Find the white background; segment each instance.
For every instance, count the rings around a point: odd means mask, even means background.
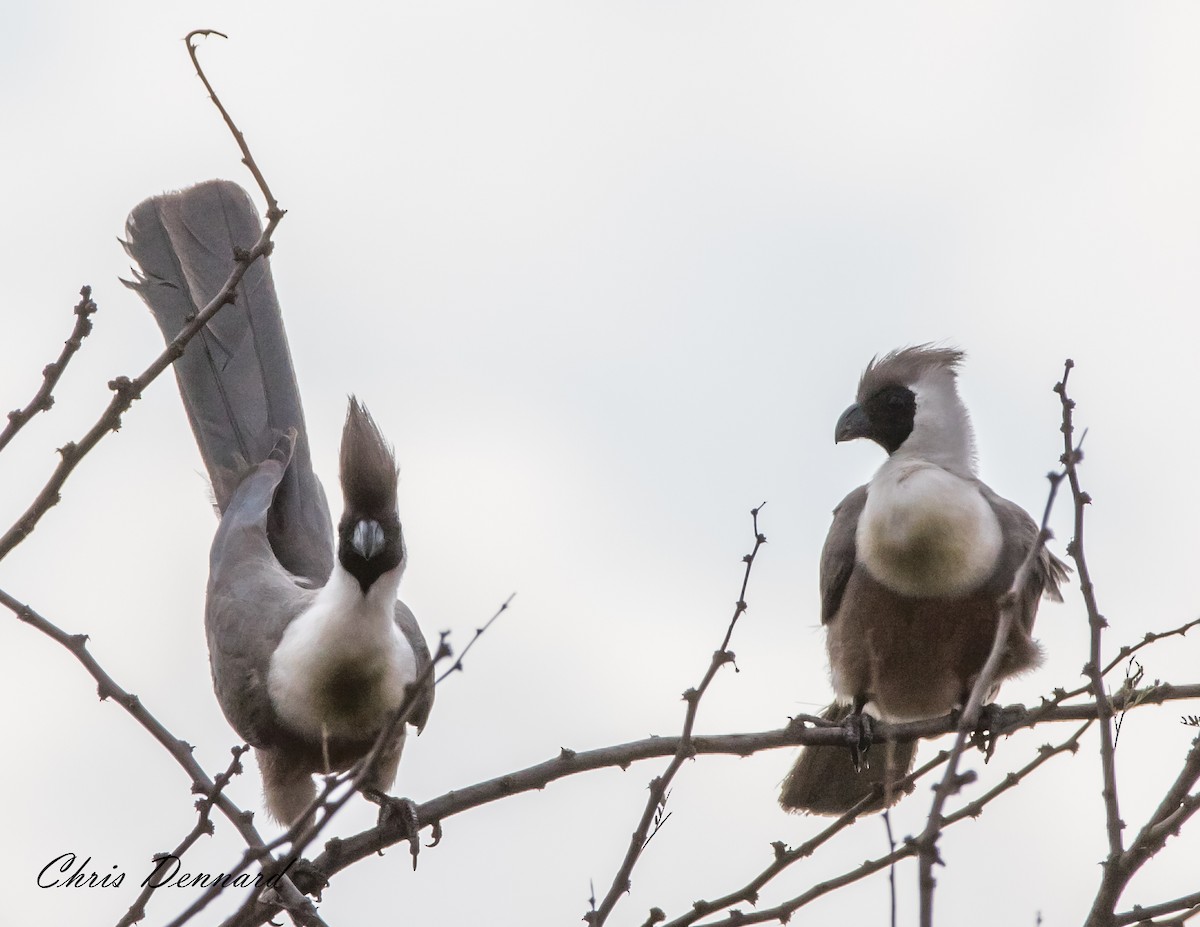
[[[3,270],[0,405],[23,406],[69,331],[79,286],[90,282],[102,311],[47,414],[0,457],[0,523],[10,525],[54,467],[54,448],[81,435],[108,401],[107,379],[141,371],[162,346],[147,311],[117,280],[129,267],[117,240],[129,209],[146,196],[216,176],[252,182],[187,61],[181,36],[203,26],[231,35],[202,43],[202,58],[286,209],[273,261],[320,471],[331,490],[346,394],[361,395],[397,448],[410,566],[401,590],[431,638],[446,628],[460,646],[514,589],[514,606],[442,690],[427,733],[410,743],[395,790],[418,801],[576,749],[677,732],[684,688],[697,682],[728,621],[751,540],[749,509],[763,500],[764,547],[733,644],[740,672],[723,671],[701,707],[700,731],[768,730],[829,701],[815,574],[831,507],[881,462],[875,445],[833,446],[832,430],[870,356],[901,345],[939,339],[969,351],[961,388],[974,417],[984,480],[1033,511],[1061,450],[1054,383],[1067,356],[1087,442],[1088,550],[1114,648],[1196,616],[1196,310],[1200,293],[1200,14],[1189,4],[466,3],[54,2],[9,5],[0,34],[0,260]],[[70,631],[88,633],[96,657],[217,772],[236,741],[212,699],[201,621],[207,550],[216,521],[172,377],[160,379],[68,483],[62,502],[0,567],[0,585]],[[0,616],[4,924],[113,923],[128,906],[155,853],[173,846],[195,821],[185,774],[59,647],[11,617]],[[585,775],[454,818],[414,875],[402,846],[338,876],[320,909],[332,924],[574,924],[613,876],[657,762]],[[937,909],[940,924],[1078,924],[1096,887],[1106,846],[1093,739],[942,840]],[[742,884],[770,861],[769,841],[802,842],[823,822],[780,813],[774,798],[793,751],[689,763],[613,924],[641,924],[652,904],[672,914]],[[1174,775],[1193,733],[1177,722],[1194,704],[1131,715],[1118,747],[1123,814],[1133,833]],[[1009,702],[1080,684],[1087,624],[1075,590],[1064,606],[1044,606],[1037,628],[1047,662],[1004,690]],[[887,849],[875,818],[776,880],[763,903],[788,897]],[[1171,843],[1127,892],[1121,907],[1170,899],[1200,887],[1200,838]],[[797,923],[887,923],[887,882],[878,877],[813,905]],[[67,850],[127,879],[117,890],[37,889],[37,870]],[[1148,677],[1196,682],[1200,644],[1195,635],[1143,653]],[[982,774],[985,785],[1068,733],[1065,726],[1011,738]],[[223,820],[190,867],[217,873],[238,858],[238,842]],[[897,836],[918,832],[929,803],[924,789],[895,812]],[[156,895],[148,923],[164,923],[194,897],[186,888]],[[915,921],[915,868],[899,869],[901,924]],[[253,764],[231,791],[243,807],[260,808]],[[358,802],[338,832],[369,826],[373,810]],[[1056,550],[1071,536],[1067,506],[1059,505]]]

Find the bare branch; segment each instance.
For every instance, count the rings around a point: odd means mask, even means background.
[[[943,824],[942,811],[948,798],[959,790],[963,782],[957,771],[958,763],[968,744],[968,739],[977,728],[984,703],[992,691],[1007,649],[1011,630],[1017,621],[1021,600],[1020,593],[1027,585],[1031,571],[1049,535],[1048,522],[1063,474],[1052,473],[1048,475],[1050,486],[1037,537],[1015,574],[1009,589],[1001,599],[999,619],[990,653],[974,684],[960,723],[955,742],[951,750],[944,775],[937,787],[924,830],[915,842],[919,854],[918,869],[921,927],[933,927],[933,895],[935,884],[932,866],[942,862],[936,847]]]
[[[84,285],[80,291],[81,299],[73,311],[76,318],[73,329],[57,359],[43,367],[43,382],[31,400],[24,408],[11,411],[8,415],[8,423],[0,433],[0,452],[4,449],[27,422],[40,412],[48,411],[54,404],[53,390],[63,374],[70,360],[80,348],[83,340],[92,330],[91,316],[97,312],[97,307],[91,298],[91,287]]]
[[[0,539],[0,560],[28,537],[48,510],[59,502],[61,490],[78,463],[109,433],[120,429],[122,416],[149,385],[180,357],[188,344],[223,306],[233,301],[236,288],[251,265],[271,252],[273,232],[285,214],[278,206],[242,135],[224,108],[199,64],[191,40],[194,35],[217,34],[210,30],[199,30],[188,35],[186,39],[189,54],[198,74],[234,136],[243,154],[243,161],[253,174],[268,203],[267,222],[258,240],[249,251],[237,255],[233,269],[225,283],[209,302],[179,333],[141,374],[133,378],[118,376],[107,384],[114,394],[108,406],[90,430],[76,442],[69,442],[59,448],[60,460],[54,471],[31,505]]]
[[[273,224],[283,217],[286,211],[281,210],[251,152],[243,134],[226,109],[199,63],[193,39],[197,37],[217,36],[228,40],[227,35],[216,30],[208,29],[199,29],[188,33],[184,39],[188,53],[197,74],[236,142],[242,154],[242,163],[249,169],[268,204],[267,219]]]
[[[795,911],[820,897],[889,867],[896,862],[919,853],[918,840],[907,840],[904,845],[881,857],[867,861],[855,869],[821,883],[814,885],[805,892],[776,906],[748,913],[732,909],[723,920],[707,922],[703,927],[739,927],[743,925],[772,922],[788,923]],[[1038,755],[1020,770],[1006,777],[1005,781],[975,801],[945,818],[942,824],[943,829],[969,817],[976,817],[984,805],[1013,787],[1053,757],[1062,753],[1077,751],[1079,739],[1088,725],[1084,725],[1065,741],[1056,746],[1045,745],[1039,750]]]
[[[1169,922],[1153,922],[1152,919],[1162,915],[1183,913],[1184,917],[1172,919],[1169,923],[1181,924],[1187,919],[1200,913],[1200,891],[1187,896],[1150,906],[1135,906],[1128,912],[1114,915],[1111,922],[1114,927],[1124,927],[1131,924],[1144,925],[1152,923],[1162,925]]]
[[[624,769],[634,762],[677,754],[682,738],[677,736],[656,736],[624,744],[585,751],[562,749],[558,755],[542,763],[448,792],[417,806],[418,819],[440,839],[444,820],[483,805],[521,793],[543,789],[548,783],[591,770],[616,767]],[[726,755],[744,757],[766,750],[804,746],[844,746],[844,733],[840,726],[809,727],[791,724],[781,729],[761,732],[692,736],[691,749],[695,755]],[[410,837],[397,822],[387,822],[330,843],[311,865],[329,877],[368,856]],[[1096,719],[1098,707],[1090,702],[1028,713],[1018,706],[1004,711],[1009,720],[992,733],[1002,736],[1045,723],[1080,722]],[[959,717],[949,714],[937,719],[889,725],[881,722],[872,733],[872,743],[900,742],[957,732]],[[1175,700],[1200,699],[1200,684],[1182,686],[1158,685],[1128,698],[1129,706],[1140,708]],[[1118,699],[1115,706],[1122,707],[1126,701]]]
[[[1102,881],[1085,925],[1089,927],[1107,927],[1113,923],[1115,906],[1131,878],[1147,861],[1163,847],[1170,836],[1177,835],[1182,827],[1200,808],[1200,793],[1189,794],[1200,780],[1200,736],[1193,741],[1190,750],[1176,779],[1168,789],[1159,805],[1127,849],[1115,858],[1106,861]]]
[[[1092,693],[1100,710],[1099,723],[1100,755],[1103,779],[1103,791],[1109,854],[1103,865],[1102,885],[1111,888],[1119,877],[1117,867],[1123,853],[1123,822],[1120,816],[1116,779],[1113,716],[1103,679],[1101,649],[1102,633],[1107,624],[1099,610],[1084,550],[1084,526],[1085,508],[1091,501],[1091,497],[1081,489],[1077,466],[1084,456],[1074,441],[1073,413],[1076,403],[1067,395],[1067,381],[1074,364],[1069,358],[1065,361],[1063,379],[1054,387],[1061,400],[1064,450],[1062,458],[1071,490],[1074,506],[1074,535],[1066,550],[1076,564],[1081,590],[1088,616],[1090,632],[1089,659],[1083,670],[1090,682]]]
[[[212,793],[196,801],[198,819],[194,828],[173,850],[166,854],[157,854],[152,860],[157,868],[164,859],[180,860],[191,846],[197,842],[201,836],[214,834],[214,829],[210,816],[210,812],[218,797],[233,776],[242,772],[241,758],[250,748],[246,744],[232,748],[233,759],[225,772],[217,775]],[[125,914],[115,927],[128,927],[141,921],[145,915],[145,907],[158,884],[152,883],[146,885]]]
[[[1164,639],[1176,636],[1185,636],[1189,630],[1200,625],[1199,617],[1171,630],[1163,632],[1147,632],[1138,644],[1122,646],[1117,655],[1102,669],[1102,675],[1105,676],[1132,655],[1146,647]],[[1091,681],[1071,691],[1057,689],[1051,699],[1043,699],[1043,705],[1031,710],[1035,720],[1040,718],[1040,713],[1093,690]]]
[[[688,927],[705,916],[741,903],[757,904],[761,889],[791,865],[810,856],[822,845],[855,823],[864,809],[871,807],[878,799],[885,783],[877,783],[870,795],[865,797],[812,838],[795,848],[789,848],[781,841],[773,842],[774,860],[745,886],[710,901],[694,901],[691,911],[663,925],[663,927]],[[950,754],[942,750],[938,755],[891,786],[905,789],[945,762]]]
[[[583,920],[591,927],[602,927],[621,896],[629,891],[631,874],[648,841],[648,834],[666,800],[670,783],[685,761],[695,755],[692,734],[700,701],[720,668],[734,659],[734,655],[727,649],[738,620],[747,609],[746,592],[755,559],[766,538],[759,530],[757,520],[761,505],[751,510],[754,538],[753,550],[743,558],[745,566],[741,587],[734,611],[720,646],[713,654],[708,668],[698,686],[685,692],[683,697],[687,705],[682,735],[679,739],[676,751],[665,771],[651,781],[649,788],[650,793],[640,820],[632,835],[624,858],[599,906],[585,914]]]
[[[65,647],[85,668],[98,684],[98,693],[101,700],[113,699],[161,744],[192,779],[192,792],[212,797],[216,805],[239,832],[255,857],[270,860],[263,840],[253,824],[253,814],[242,810],[225,795],[194,758],[191,745],[175,736],[142,704],[141,700],[118,685],[87,649],[87,635],[67,633],[0,588],[0,602],[19,618]],[[313,905],[294,888],[290,881],[284,880],[280,888],[290,903],[302,910]]]

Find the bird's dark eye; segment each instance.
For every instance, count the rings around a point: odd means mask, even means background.
[[[900,409],[905,407],[910,401],[910,397],[900,393],[892,393],[887,396],[887,403],[890,408],[895,409]]]

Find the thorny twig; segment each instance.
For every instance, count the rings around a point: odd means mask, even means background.
[[[1176,636],[1185,636],[1191,629],[1200,625],[1200,618],[1196,618],[1176,628],[1163,632],[1149,632],[1136,644],[1122,646],[1115,657],[1103,668],[1101,675],[1106,676],[1118,665],[1137,652],[1161,640]],[[1070,691],[1059,689],[1055,690],[1050,699],[1043,698],[1042,705],[1030,710],[1031,720],[1037,721],[1043,713],[1092,690],[1092,684],[1088,682]],[[1148,691],[1154,691],[1158,686],[1151,686]]]
[[[1200,736],[1192,744],[1181,770],[1158,806],[1126,850],[1105,861],[1101,884],[1084,927],[1109,927],[1113,922],[1115,906],[1131,878],[1150,858],[1162,848],[1170,837],[1179,833],[1183,825],[1200,810],[1200,792],[1191,794],[1200,779]]]
[[[416,806],[422,828],[429,827],[439,839],[443,820],[512,795],[543,789],[549,783],[588,771],[614,767],[624,769],[634,762],[672,756],[679,750],[681,736],[654,736],[633,742],[584,751],[563,748],[555,758],[448,792]],[[761,751],[802,746],[844,746],[844,733],[839,725],[805,726],[790,724],[780,729],[762,732],[692,736],[691,749],[695,755],[749,756]],[[393,820],[330,843],[311,864],[329,877],[386,847],[410,838],[409,833]],[[1093,702],[1076,705],[1060,705],[1048,711],[1004,710],[1012,719],[992,734],[1000,737],[1045,723],[1080,722],[1095,719],[1098,709]],[[958,731],[959,718],[952,713],[940,718],[894,725],[879,723],[872,734],[872,743],[931,738]],[[1136,697],[1137,708],[1170,701],[1200,699],[1200,684],[1184,686],[1159,685]]]
[[[195,33],[187,37],[188,52],[200,77],[237,141],[246,162],[268,202],[267,223],[255,244],[247,251],[236,255],[233,267],[223,286],[138,377],[119,376],[108,383],[114,394],[103,414],[78,442],[69,442],[59,449],[60,459],[53,473],[24,514],[0,538],[0,560],[29,536],[45,513],[61,499],[61,490],[77,465],[110,432],[119,431],[123,415],[144,390],[181,356],[189,343],[225,305],[233,302],[236,287],[256,260],[270,253],[274,231],[286,212],[279,208],[243,138],[217,97],[199,64],[190,40]],[[100,683],[101,698],[113,696],[180,762],[193,778],[194,789],[208,795],[215,786],[191,756],[191,747],[177,738],[141,707],[137,699],[119,688],[86,650],[86,635],[68,635],[9,595],[0,591],[0,601],[26,621],[67,647]],[[261,837],[251,823],[251,817],[237,808],[223,795],[218,795],[217,806],[233,822],[249,846],[248,854],[260,860],[266,854]],[[279,882],[284,905],[299,923],[320,924],[311,902],[301,895],[288,878]]]
[[[72,357],[80,348],[84,339],[92,330],[93,325],[91,316],[97,312],[97,306],[91,298],[91,286],[83,286],[80,291],[81,299],[73,311],[76,318],[73,329],[57,359],[43,367],[43,382],[31,400],[24,408],[11,411],[8,415],[8,422],[0,433],[0,450],[4,449],[27,422],[40,412],[48,411],[54,404],[53,390],[59,381]]]
[[[943,825],[942,810],[950,795],[958,791],[964,781],[958,772],[958,763],[972,734],[977,728],[983,706],[992,688],[1008,645],[1010,633],[1018,619],[1022,591],[1050,533],[1048,522],[1063,474],[1051,472],[1048,476],[1050,486],[1037,537],[1015,574],[1009,589],[1001,599],[999,618],[991,651],[974,684],[960,723],[943,778],[936,788],[925,827],[915,843],[918,853],[920,927],[933,927],[934,865],[941,862],[936,845]]]
[[[890,866],[895,862],[916,855],[919,851],[917,840],[910,839],[897,849],[876,859],[868,860],[855,869],[821,883],[812,886],[805,892],[775,906],[748,913],[732,909],[723,920],[706,922],[702,927],[739,927],[743,925],[772,922],[787,923],[796,910],[833,891],[853,883]],[[969,817],[976,817],[985,804],[1012,788],[1054,756],[1067,752],[1076,752],[1080,738],[1091,722],[1089,721],[1065,741],[1055,746],[1045,745],[1039,749],[1038,755],[1020,770],[1006,777],[1004,781],[979,798],[946,817],[942,822],[943,830]]]
[[[268,203],[267,222],[256,243],[247,251],[236,255],[234,265],[224,285],[139,376],[133,378],[118,376],[107,384],[114,394],[106,409],[88,432],[76,442],[68,442],[59,449],[60,459],[54,471],[31,505],[0,538],[0,560],[30,535],[46,512],[60,501],[62,488],[77,465],[107,434],[120,429],[123,415],[142,394],[144,390],[180,357],[188,344],[223,306],[233,301],[236,288],[251,265],[271,252],[273,235],[285,212],[277,204],[242,136],[224,108],[200,66],[191,40],[193,36],[207,34],[209,30],[200,30],[187,36],[188,52],[201,79],[234,135],[243,155],[243,161],[249,167]]]
[[[1073,415],[1075,403],[1067,394],[1067,381],[1074,362],[1069,359],[1065,361],[1063,379],[1054,387],[1060,398],[1062,410],[1063,462],[1072,494],[1074,515],[1073,536],[1066,550],[1075,562],[1089,623],[1089,658],[1083,670],[1089,681],[1093,695],[1100,710],[1099,725],[1100,755],[1103,779],[1103,794],[1109,854],[1103,865],[1102,886],[1112,886],[1117,876],[1117,864],[1124,851],[1122,831],[1125,825],[1120,816],[1116,779],[1113,716],[1103,679],[1101,647],[1103,631],[1107,624],[1099,609],[1084,550],[1084,531],[1085,507],[1093,500],[1081,487],[1077,469],[1083,453],[1075,446]]]
[[[242,162],[252,174],[268,205],[267,219],[276,221],[282,218],[286,211],[280,209],[259,166],[250,151],[244,136],[226,109],[207,77],[197,58],[197,49],[193,42],[193,38],[215,36],[228,39],[227,35],[217,30],[207,29],[198,29],[188,33],[184,39],[187,50],[196,72],[242,153]]]
[[[1139,925],[1154,924],[1163,925],[1169,922],[1151,920],[1162,915],[1183,915],[1170,920],[1171,924],[1181,924],[1189,918],[1200,914],[1200,891],[1173,900],[1149,906],[1135,905],[1130,911],[1114,915],[1111,922],[1114,927],[1122,927],[1133,924]]]
[[[675,754],[663,773],[652,780],[649,786],[650,793],[638,824],[632,835],[625,856],[599,906],[585,914],[583,920],[591,927],[601,927],[622,895],[629,891],[631,874],[646,845],[648,835],[673,779],[686,760],[694,756],[692,734],[700,701],[720,668],[735,659],[728,647],[739,618],[747,610],[746,593],[755,558],[767,538],[758,529],[758,516],[762,505],[751,510],[754,538],[752,551],[742,558],[745,565],[741,587],[734,611],[720,646],[713,654],[708,668],[698,686],[685,692],[682,697],[687,704],[682,734]]]
[[[0,603],[13,611],[16,616],[63,646],[81,663],[98,684],[98,693],[101,700],[112,699],[123,708],[162,745],[191,778],[193,793],[214,797],[215,804],[240,833],[249,848],[247,852],[257,859],[269,859],[269,853],[260,834],[252,823],[253,815],[244,811],[223,793],[194,758],[191,745],[175,736],[144,706],[139,698],[122,688],[103,668],[87,649],[87,635],[69,634],[0,588]],[[281,887],[290,910],[299,915],[316,914],[310,902],[299,893],[289,881],[283,881]]]
[[[214,828],[210,815],[211,810],[221,792],[234,776],[242,772],[241,758],[250,748],[246,744],[232,748],[233,757],[228,769],[216,777],[213,792],[197,800],[195,806],[198,813],[198,820],[191,832],[169,853],[155,855],[152,860],[156,869],[167,859],[181,860],[186,852],[203,836],[214,834]],[[144,919],[147,902],[159,884],[148,879],[145,887],[115,927],[130,927]]]
[[[871,807],[878,799],[885,784],[878,783],[871,794],[863,798],[852,808],[838,817],[813,837],[796,847],[790,849],[781,840],[771,844],[774,858],[771,863],[749,882],[740,888],[712,900],[701,900],[693,903],[692,910],[662,925],[662,927],[688,927],[703,917],[739,903],[757,904],[760,891],[783,871],[799,861],[811,857],[816,850],[857,821],[864,809]],[[942,751],[932,759],[897,782],[891,783],[892,787],[906,789],[945,762],[950,754]]]

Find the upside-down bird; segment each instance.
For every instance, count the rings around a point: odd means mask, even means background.
[[[395,597],[407,557],[397,506],[398,472],[393,453],[366,409],[352,396],[340,444],[340,480],[345,506],[335,534],[322,486],[313,471],[298,386],[270,271],[264,258],[249,267],[232,303],[223,307],[174,363],[178,385],[213,491],[220,520],[211,550],[205,621],[215,693],[229,724],[256,749],[269,813],[283,823],[297,822],[316,794],[312,774],[345,769],[364,756],[407,697],[411,706],[408,721],[422,729],[434,699],[428,649],[412,612]],[[256,243],[262,230],[250,197],[233,182],[213,181],[141,202],[128,217],[126,249],[140,267],[130,285],[148,305],[168,343],[222,287],[236,260]],[[383,792],[395,778],[406,729],[400,724],[380,755],[368,787]]]
[[[961,351],[925,345],[901,349],[871,361],[860,379],[856,401],[838,418],[834,442],[870,438],[889,454],[869,483],[852,491],[836,508],[820,562],[821,611],[836,702],[825,712],[825,718],[854,724],[863,711],[891,723],[932,718],[964,705],[993,645],[1002,599],[1039,535],[1039,527],[1022,508],[998,495],[977,478],[974,441],[968,413],[957,392],[957,369],[963,358]],[[780,800],[784,809],[830,815],[844,813],[882,784],[881,797],[864,810],[879,810],[905,794],[894,785],[913,767],[915,743],[892,743],[861,773],[858,754],[838,747],[805,747],[784,782]],[[1017,593],[1018,620],[1009,636],[996,682],[1037,665],[1042,655],[1031,634],[1041,596],[1060,599],[1058,588],[1066,574],[1065,566],[1042,546]]]

